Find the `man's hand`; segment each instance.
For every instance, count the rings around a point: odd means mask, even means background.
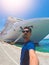
[[[10,44],[12,45],[16,43],[12,42]]]

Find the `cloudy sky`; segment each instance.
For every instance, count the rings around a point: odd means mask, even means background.
[[[0,31],[3,29],[5,22],[7,18],[7,17],[12,16],[17,18],[26,19],[36,18],[40,18],[49,17],[49,0],[0,0]]]

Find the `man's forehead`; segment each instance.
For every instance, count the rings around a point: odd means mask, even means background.
[[[26,29],[23,30],[30,30],[26,28]]]

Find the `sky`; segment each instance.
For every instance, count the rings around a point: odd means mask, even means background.
[[[6,22],[6,19],[10,16],[17,17],[15,18],[27,19],[36,18],[40,18],[49,17],[49,0],[0,0],[0,31],[3,29]]]

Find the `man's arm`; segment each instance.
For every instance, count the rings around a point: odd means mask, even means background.
[[[29,65],[39,65],[39,61],[35,52],[33,49],[30,49],[29,52]]]

